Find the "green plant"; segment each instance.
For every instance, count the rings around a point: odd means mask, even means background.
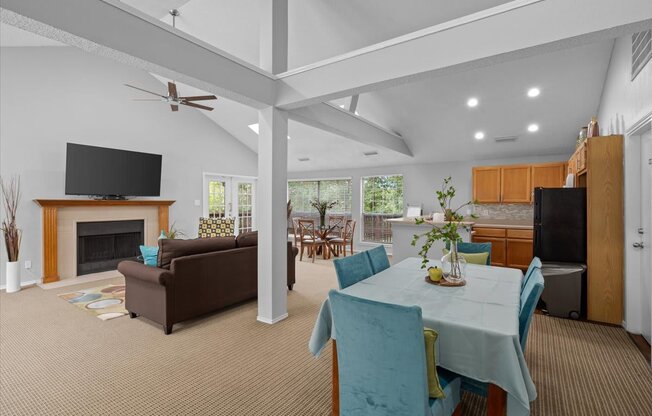
[[[311,206],[315,208],[318,212],[320,216],[325,216],[327,211],[328,210],[332,208],[336,205],[337,205],[337,201],[320,201],[319,199],[315,199],[310,201]]]
[[[173,222],[166,234],[166,237],[170,239],[177,239],[183,237],[187,237],[187,235],[181,230],[176,227],[176,222]]]
[[[474,201],[469,201],[454,209],[452,207],[452,201],[456,194],[456,189],[451,185],[452,179],[450,176],[443,180],[442,186],[441,190],[436,191],[437,200],[441,208],[445,215],[445,221],[442,226],[434,225],[432,229],[425,233],[421,234],[415,234],[411,243],[412,246],[416,246],[417,242],[423,237],[425,237],[425,242],[418,253],[422,258],[422,263],[421,268],[425,269],[428,262],[427,256],[430,249],[436,241],[447,241],[451,242],[451,246],[461,240],[458,230],[460,222],[464,221],[464,216],[459,211],[472,204]],[[416,224],[422,224],[427,221],[421,218],[416,218]],[[472,213],[471,218],[478,218]]]
[[[5,216],[0,227],[3,233],[9,262],[13,262],[18,261],[20,247],[22,236],[22,232],[18,227],[16,221],[17,212],[20,199],[20,178],[16,176],[11,178],[7,184],[0,177],[0,186],[2,194],[2,200],[5,212]]]

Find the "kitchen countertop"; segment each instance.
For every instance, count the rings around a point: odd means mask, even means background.
[[[512,219],[496,219],[482,218],[473,219],[475,223],[473,226],[476,228],[499,228],[522,229],[533,229],[533,220],[531,219],[524,220]]]
[[[430,220],[426,220],[424,224],[416,224],[415,219],[413,218],[393,218],[385,220],[386,221],[395,224],[409,225],[418,226],[424,226],[431,225],[435,226],[440,225],[445,225],[445,222],[434,222]],[[461,226],[472,226],[476,223],[473,219],[469,221],[462,221],[458,223]]]

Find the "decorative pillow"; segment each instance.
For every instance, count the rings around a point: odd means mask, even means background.
[[[446,397],[440,384],[439,377],[437,373],[436,362],[436,356],[435,343],[438,336],[437,332],[435,330],[428,328],[424,328],[424,333],[425,347],[428,385],[429,397],[435,399],[442,399]]]
[[[148,246],[140,245],[140,250],[144,260],[144,264],[148,266],[157,266],[157,259],[159,248],[155,246]]]
[[[199,221],[199,226],[198,237],[201,238],[223,237],[230,236],[234,236],[234,218],[205,218],[201,217]]]
[[[487,265],[487,260],[489,256],[489,252],[473,253],[465,253],[459,252],[459,255],[463,257],[469,264]],[[448,254],[449,250],[443,249],[444,255]]]

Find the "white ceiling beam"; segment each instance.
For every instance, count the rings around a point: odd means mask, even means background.
[[[354,113],[356,112],[359,100],[359,96],[358,94],[351,96],[351,99],[349,107],[349,112]]]
[[[287,71],[288,63],[288,0],[259,0],[260,16],[260,68],[273,74],[281,73]]]
[[[145,14],[117,0],[2,0],[2,21],[49,38],[57,40],[176,80],[256,108],[263,108],[274,104],[275,77],[268,73],[233,56]]]
[[[388,149],[411,157],[413,156],[411,151],[402,137],[388,130],[337,106],[325,103],[321,103],[310,106],[296,109],[289,112],[289,118],[296,121],[336,134],[340,136],[376,147]]]
[[[652,0],[516,0],[378,44],[280,74],[276,106],[290,110],[336,99],[441,75],[483,67],[619,36],[647,29],[652,26]]]

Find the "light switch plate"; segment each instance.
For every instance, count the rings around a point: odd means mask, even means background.
[[[31,269],[32,265],[32,262],[30,260],[26,260],[24,263],[25,270],[26,269]]]

